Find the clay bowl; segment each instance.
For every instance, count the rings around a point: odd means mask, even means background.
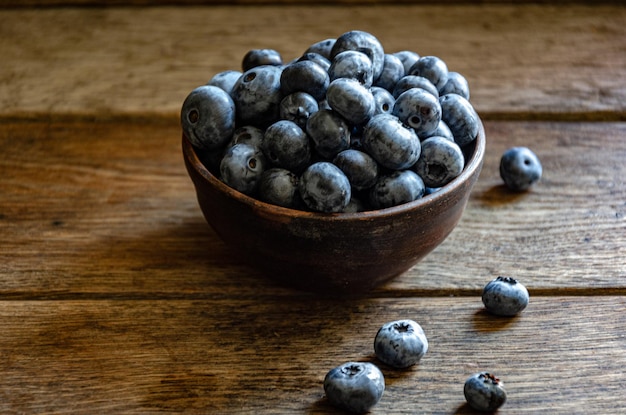
[[[183,133],[182,148],[185,165],[196,190],[198,202],[207,222],[223,240],[249,265],[264,272],[272,279],[296,288],[328,294],[362,293],[378,286],[405,272],[445,240],[458,223],[466,206],[472,188],[477,180],[482,168],[486,142],[484,129],[481,123],[478,138],[466,148],[466,166],[461,175],[437,192],[410,203],[390,208],[360,213],[323,214],[289,209],[265,203],[236,191],[219,180],[203,165],[193,147]]]

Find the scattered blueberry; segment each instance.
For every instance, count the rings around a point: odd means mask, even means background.
[[[191,143],[198,148],[209,150],[217,149],[229,141],[235,129],[235,104],[229,95],[222,88],[207,85],[195,88],[186,98],[181,109],[181,126]]]
[[[421,154],[414,167],[415,171],[419,174],[427,187],[441,187],[447,184],[459,175],[463,171],[464,165],[464,158],[463,153],[459,146],[454,142],[442,137],[434,136],[424,140],[421,144]]]
[[[317,162],[310,165],[300,177],[299,188],[300,195],[306,206],[312,210],[320,212],[335,213],[343,211],[349,203],[351,198],[351,189],[349,181],[345,174],[336,166],[329,162]]]
[[[526,308],[529,302],[529,295],[528,291],[524,285],[513,278],[500,276],[489,282],[484,288],[482,295],[482,301],[489,313],[500,316],[514,316]]]
[[[428,349],[428,342],[424,332],[421,326],[413,320],[405,319],[386,323],[379,330],[376,335],[374,342],[374,348],[376,356],[384,363],[395,368],[407,368],[414,365],[424,356]]]
[[[348,412],[361,414],[367,412],[380,401],[385,389],[385,382],[383,374],[378,367],[371,363],[365,362],[347,362],[330,370],[326,375],[323,384],[327,399],[333,405]]]
[[[464,393],[466,400],[471,407],[476,410],[486,412],[494,412],[507,401],[507,395],[502,382],[492,374],[487,372],[482,372],[471,375],[464,384]]]
[[[542,177],[542,166],[537,156],[529,149],[525,147],[514,147],[505,151],[501,158],[500,167],[500,175],[508,188],[515,191],[524,191],[528,189]]]

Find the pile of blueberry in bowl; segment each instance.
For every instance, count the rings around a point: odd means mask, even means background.
[[[311,45],[295,60],[285,63],[279,52],[271,49],[252,49],[243,57],[242,70],[223,71],[189,93],[181,108],[182,141],[184,161],[196,190],[198,202],[209,225],[241,258],[279,281],[303,289],[327,293],[367,291],[408,270],[443,241],[457,225],[481,169],[485,150],[485,135],[482,122],[470,102],[468,82],[460,73],[449,71],[444,61],[436,56],[420,56],[413,51],[385,52],[381,43],[370,33],[355,30]]]

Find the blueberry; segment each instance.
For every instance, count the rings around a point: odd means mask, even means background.
[[[349,181],[345,174],[336,166],[329,162],[317,162],[310,165],[300,177],[299,188],[300,195],[306,206],[315,211],[324,212],[340,212],[344,210],[350,202],[351,196],[351,189]]]
[[[529,149],[525,147],[514,147],[505,151],[502,156],[500,164],[500,175],[508,188],[515,191],[524,191],[528,189],[542,177],[542,166],[537,156]]]
[[[394,52],[393,55],[399,58],[403,65],[406,76],[408,74],[412,66],[419,60],[420,56],[419,54],[413,51],[407,50],[401,50],[403,51]]]
[[[325,376],[323,384],[327,399],[332,405],[352,413],[363,413],[367,412],[380,401],[385,389],[385,382],[383,374],[378,367],[371,363],[365,362],[347,362],[330,370]]]
[[[513,278],[500,276],[491,281],[484,287],[482,295],[482,301],[488,311],[494,315],[505,316],[513,316],[525,309],[529,302],[529,294],[525,286]]]
[[[283,62],[282,58],[279,52],[273,49],[252,49],[247,52],[244,56],[242,63],[242,68],[244,72],[255,67],[264,65],[281,66]]]
[[[310,116],[307,122],[306,131],[313,143],[315,151],[323,157],[330,159],[345,149],[349,148],[351,140],[351,129],[347,122],[337,113],[329,109],[321,109]]]
[[[216,86],[222,89],[230,95],[235,84],[239,78],[242,74],[242,72],[234,70],[227,70],[218,73],[211,78],[206,85]]]
[[[464,158],[463,153],[459,146],[454,142],[442,137],[434,136],[424,140],[421,144],[422,148],[420,157],[414,167],[415,171],[423,179],[424,183],[427,187],[441,187],[447,184],[461,173],[464,167]]]
[[[446,63],[441,59],[435,56],[421,56],[410,69],[408,74],[413,75],[422,76],[430,80],[437,88],[439,91],[445,85],[448,79],[448,69]]]
[[[267,165],[266,159],[260,149],[247,144],[240,143],[235,145],[228,150],[222,159],[220,165],[220,172],[222,181],[231,187],[245,194],[252,195],[256,192],[257,187],[260,178]]]
[[[371,156],[364,152],[356,149],[348,149],[341,152],[333,159],[333,163],[342,170],[349,180],[353,189],[358,190],[363,190],[369,188],[375,184],[377,179],[379,170],[377,162]]]
[[[421,88],[432,94],[436,97],[438,97],[439,93],[437,89],[431,81],[424,77],[415,75],[407,75],[398,80],[391,92],[396,98],[404,92],[412,88]]]
[[[295,208],[298,204],[299,197],[298,190],[298,178],[295,174],[288,170],[280,168],[270,168],[262,173],[259,184],[258,192],[260,200],[279,206],[290,208]]]
[[[421,88],[411,88],[398,96],[394,107],[393,114],[398,117],[401,121],[414,129],[418,136],[427,135],[436,129],[442,117],[442,109],[438,99],[432,94]]]
[[[281,119],[293,121],[302,129],[306,129],[306,124],[310,116],[319,110],[318,102],[314,97],[307,93],[303,92],[296,92],[284,97],[281,102],[279,111]]]
[[[331,63],[329,59],[322,55],[318,53],[310,52],[305,52],[301,57],[296,60],[299,61],[311,61],[320,65],[327,72],[330,67]]]
[[[301,172],[310,162],[311,154],[308,135],[293,121],[285,120],[280,120],[270,126],[266,129],[262,143],[262,150],[266,158],[276,166],[281,167],[294,172]]]
[[[370,89],[375,101],[375,108],[374,115],[383,113],[387,113],[391,114],[393,110],[395,103],[395,99],[391,93],[387,90],[381,87],[372,86]]]
[[[464,385],[464,391],[465,399],[472,408],[479,411],[488,412],[494,412],[506,402],[507,395],[502,382],[492,374],[488,372],[480,372],[472,375],[467,379]]]
[[[331,58],[331,52],[334,45],[337,40],[333,38],[329,38],[314,43],[309,46],[305,52],[306,53],[316,53],[321,55],[330,61]]]
[[[428,342],[425,334],[421,326],[413,320],[405,319],[386,323],[382,326],[377,333],[374,342],[374,348],[376,356],[384,363],[395,368],[407,368],[414,365],[424,356],[428,349]]]
[[[452,71],[448,73],[448,79],[446,83],[441,89],[440,94],[443,95],[451,93],[455,93],[462,96],[469,101],[470,97],[470,91],[468,82],[466,78],[460,73]]]
[[[425,187],[421,178],[414,172],[410,170],[399,170],[386,175],[379,176],[377,183],[369,190],[369,199],[370,203],[374,209],[380,209],[395,206],[413,201],[422,197],[425,191]]]
[[[438,136],[443,137],[449,140],[454,142],[454,137],[450,129],[447,125],[442,119],[438,124],[437,128],[433,131],[419,138],[422,140],[422,141],[432,136]]]
[[[373,74],[372,63],[368,56],[360,51],[349,50],[340,53],[335,56],[331,62],[331,66],[328,70],[328,74],[331,82],[336,79],[341,78],[347,78],[356,80],[362,85],[366,87],[371,87],[373,82]]]
[[[231,95],[236,107],[237,117],[239,125],[253,125],[261,128],[265,128],[279,119],[279,108],[282,98],[280,78],[281,80],[282,69],[276,66],[262,65],[251,69],[243,73],[234,86]]]
[[[371,118],[369,122],[364,126],[362,141],[363,148],[381,165],[390,169],[399,170],[408,168],[415,164],[420,156],[420,152],[421,148],[420,141],[414,130],[405,126],[396,116],[389,114],[378,114]]]
[[[181,127],[190,141],[197,148],[209,150],[215,150],[225,145],[232,135],[235,128],[235,104],[227,92],[216,86],[205,85],[195,88],[186,98],[181,109]]]
[[[329,74],[323,67],[311,60],[304,60],[291,63],[284,68],[280,77],[281,91],[285,96],[295,92],[305,92],[313,96],[316,100],[320,100],[324,98],[330,81]]]
[[[450,93],[445,95],[440,96],[439,101],[441,105],[443,121],[447,124],[451,131],[457,144],[462,147],[475,140],[478,134],[479,128],[479,122],[478,115],[469,101],[460,95],[454,93]]]
[[[385,89],[390,92],[392,92],[396,84],[401,78],[405,76],[405,70],[402,61],[396,56],[392,54],[385,54],[383,69],[381,74],[374,84],[374,85]]]
[[[345,33],[337,38],[331,52],[330,61],[338,54],[347,50],[355,50],[365,53],[370,59],[372,63],[373,73],[373,79],[377,80],[381,74],[383,69],[385,52],[381,43],[375,36],[367,32],[357,30],[353,30]]]
[[[362,85],[358,81],[347,78],[338,78],[330,83],[327,92],[327,101],[329,106],[343,117],[349,122],[356,125],[363,124],[371,118],[375,111],[375,100],[370,90]]]
[[[360,199],[353,197],[352,197],[349,203],[343,211],[343,213],[354,213],[363,212],[367,210],[368,210],[367,207],[364,202]]]

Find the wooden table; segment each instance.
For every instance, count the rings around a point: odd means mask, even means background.
[[[321,381],[329,369],[348,360],[374,361],[372,340],[381,323],[410,317],[424,326],[431,348],[417,367],[400,372],[381,365],[387,380],[386,392],[372,414],[471,414],[463,400],[463,383],[470,374],[486,368],[504,380],[510,397],[501,414],[625,414],[626,410],[626,10],[622,4],[402,4],[344,1],[340,6],[296,4],[244,5],[172,6],[93,7],[94,1],[77,1],[65,8],[62,1],[0,1],[0,16],[0,413],[113,413],[336,414],[325,399]],[[407,273],[363,298],[332,300],[278,286],[239,261],[204,222],[182,161],[178,112],[186,94],[221,70],[238,68],[245,51],[262,47],[277,48],[287,60],[297,57],[309,44],[355,28],[375,33],[388,51],[406,49],[440,57],[470,80],[473,103],[485,121],[488,143],[484,167],[460,224],[443,244]],[[517,144],[531,147],[543,161],[544,177],[530,192],[515,195],[504,190],[497,170],[502,151]],[[529,288],[532,303],[516,318],[494,318],[484,312],[479,293],[486,282],[499,275],[515,276]]]

